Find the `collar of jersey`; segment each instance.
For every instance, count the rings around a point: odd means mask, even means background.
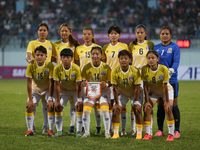
[[[62,63],[63,68],[65,71],[69,71],[70,70],[72,66],[72,61],[70,67],[70,68],[66,70],[64,67],[64,65]]]
[[[157,72],[157,71],[159,68],[159,63],[158,66],[156,70],[155,71],[151,70],[151,68],[149,69],[153,72]]]
[[[69,41],[66,43],[63,42],[61,38],[61,42],[64,44],[68,44],[69,42]]]
[[[47,40],[44,41],[46,42],[40,42],[39,39],[36,40],[41,43],[46,43]]]
[[[122,69],[120,65],[120,68],[122,73],[124,74],[128,73],[130,69],[130,64],[129,67],[127,71],[125,73]]]
[[[147,41],[145,39],[143,43],[136,42],[138,43],[136,44],[143,44]]]
[[[118,45],[119,42],[116,42],[118,43],[113,46],[110,42],[110,46],[114,47]]]
[[[45,60],[44,63],[42,66],[38,66],[37,61],[36,63],[37,67],[41,68],[44,67],[45,63]]]
[[[95,44],[93,42],[91,46],[86,46],[84,42],[84,46],[87,47],[91,47]]]
[[[93,67],[97,69],[100,68],[100,67],[102,63],[102,60],[100,64],[98,67],[95,67],[92,62],[91,63]]]

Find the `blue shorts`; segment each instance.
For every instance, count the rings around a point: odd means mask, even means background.
[[[176,83],[170,83],[174,90],[174,98],[177,98],[178,96],[179,85],[178,82]]]

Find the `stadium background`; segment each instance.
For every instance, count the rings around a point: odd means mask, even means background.
[[[37,38],[37,34],[36,30],[39,23],[43,22],[47,23],[50,29],[49,31],[48,40],[54,42],[61,38],[57,32],[60,25],[65,22],[69,24],[72,29],[74,35],[80,43],[83,43],[82,36],[82,28],[90,26],[94,29],[97,44],[103,45],[110,42],[107,36],[107,30],[109,26],[114,25],[121,26],[122,34],[120,41],[128,44],[135,39],[134,29],[136,25],[142,23],[147,27],[147,39],[152,41],[156,44],[160,43],[159,34],[160,28],[164,25],[168,25],[172,28],[174,32],[172,41],[176,43],[179,40],[189,40],[190,44],[189,48],[181,48],[181,58],[179,70],[179,80],[200,80],[200,43],[200,1],[196,0],[84,0],[72,0],[74,1],[67,0],[63,1],[59,0],[44,1],[35,0],[33,1],[1,0],[0,4],[0,78],[25,78],[25,70],[27,63],[25,60],[26,50],[28,42]]]

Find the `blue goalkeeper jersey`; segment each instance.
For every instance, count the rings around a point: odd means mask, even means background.
[[[162,43],[158,44],[154,46],[154,50],[156,50],[159,54],[160,59],[159,62],[164,65],[168,67],[166,68],[173,68],[175,72],[171,77],[169,81],[171,83],[176,83],[178,82],[177,78],[178,74],[178,70],[180,59],[180,49],[178,45],[172,42],[169,45],[165,46],[162,45]]]

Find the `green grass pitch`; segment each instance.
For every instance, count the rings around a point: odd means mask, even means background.
[[[78,138],[80,139],[75,138],[75,135],[68,135],[67,133],[70,125],[69,104],[64,110],[63,126],[64,128],[64,136],[57,138],[47,138],[46,135],[43,135],[41,130],[43,121],[42,108],[41,102],[37,109],[35,121],[36,126],[37,134],[31,137],[25,137],[24,134],[27,129],[25,118],[25,107],[27,99],[26,80],[5,80],[1,79],[0,82],[0,149],[2,150],[7,149],[11,150],[16,149],[33,149],[37,150],[42,149],[77,149],[81,150],[88,149],[112,149],[116,150],[121,149],[168,149],[200,149],[200,81],[179,81],[179,95],[178,102],[181,115],[181,138],[170,142],[165,141],[168,135],[161,137],[154,137],[150,141],[136,140],[135,137],[125,136],[115,140],[108,139],[104,139],[104,133],[103,120],[102,123],[102,136],[95,136],[94,134],[96,129],[95,125],[95,121],[94,112],[91,113],[91,125],[90,127],[91,137],[84,139]],[[157,130],[157,126],[156,117],[157,108],[155,105],[154,109],[154,113],[153,132],[155,134]],[[128,111],[127,132],[130,131],[130,101],[127,106]],[[166,134],[168,133],[167,126],[165,120],[164,130]],[[144,135],[144,128],[143,130],[143,137]]]

